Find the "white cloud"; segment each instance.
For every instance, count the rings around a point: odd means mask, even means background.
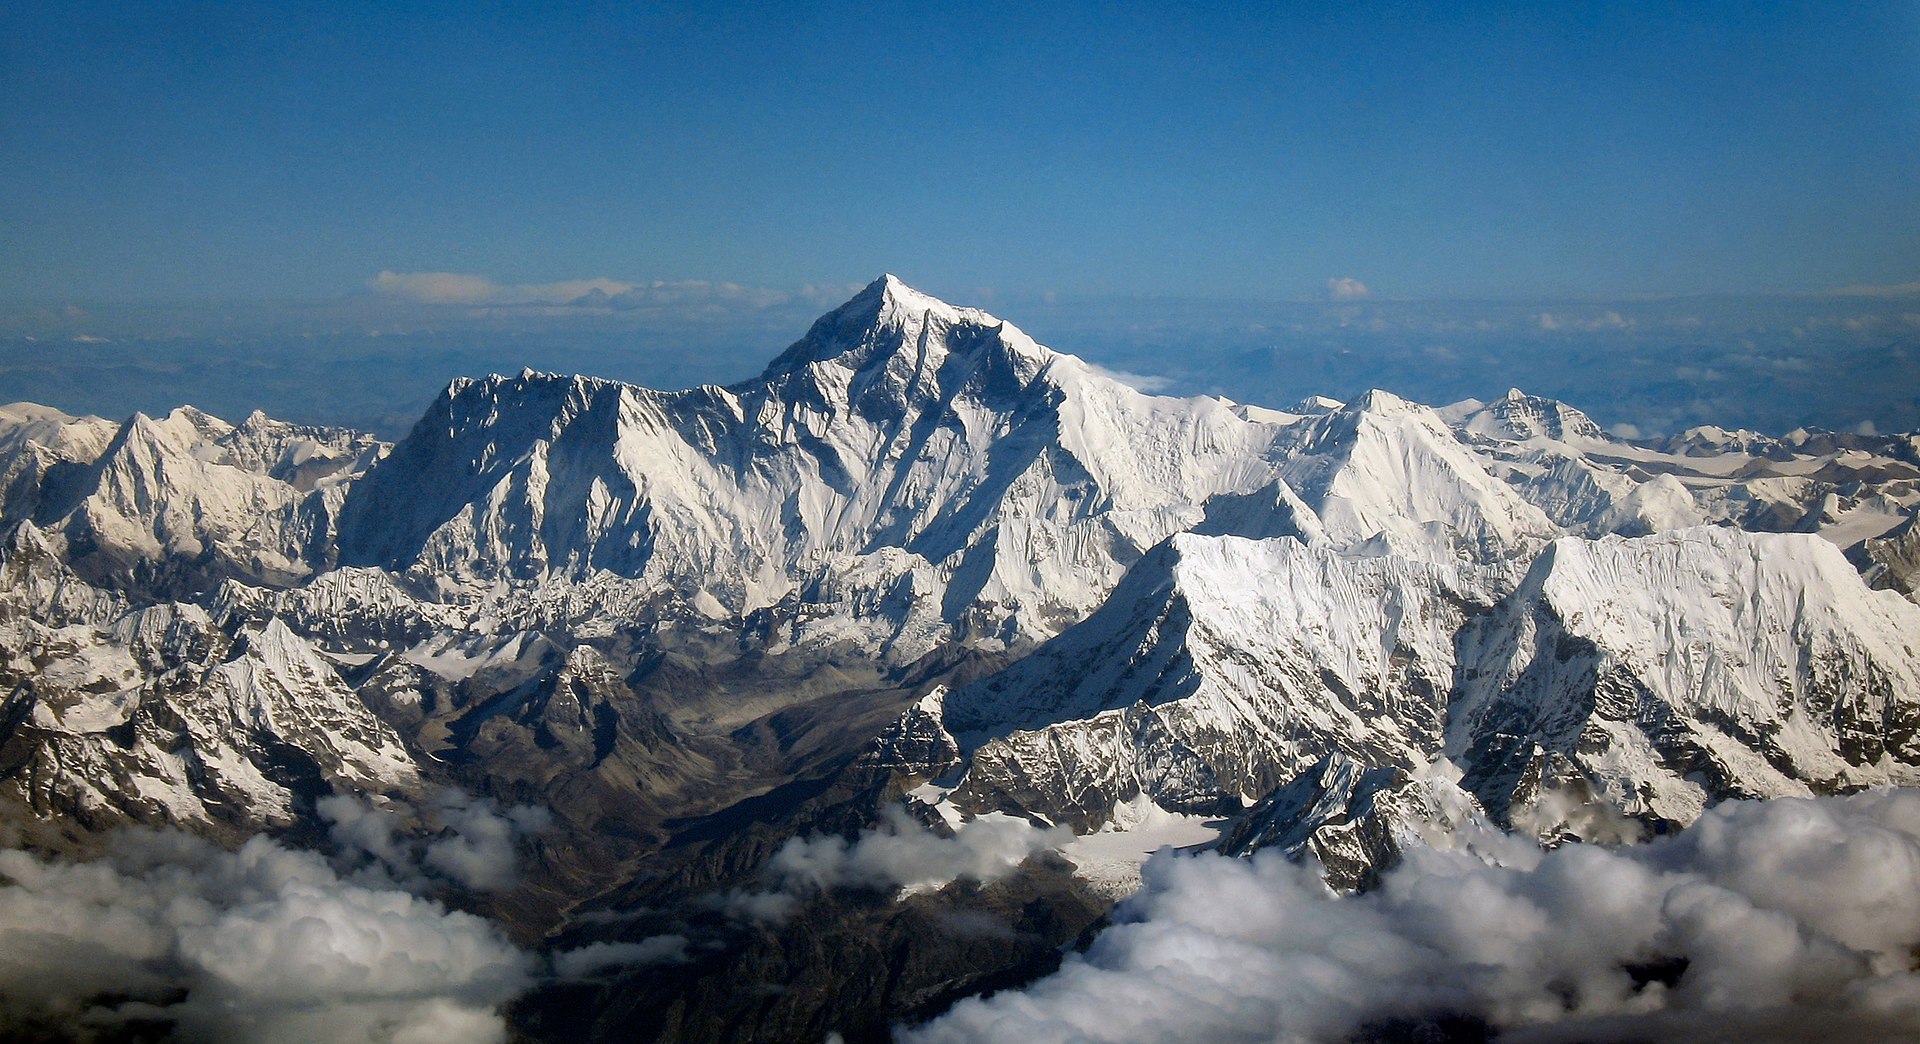
[[[496,803],[451,789],[438,793],[419,810],[395,803],[378,808],[357,797],[338,795],[321,798],[315,807],[329,826],[329,838],[347,858],[359,857],[381,869],[392,880],[413,888],[423,888],[428,878],[441,878],[476,891],[498,891],[514,885],[518,876],[520,849],[525,839],[549,828],[552,818],[546,810],[524,805],[501,809]]]
[[[482,305],[571,304],[587,300],[612,298],[635,289],[635,284],[602,278],[561,281],[555,283],[503,285],[481,275],[441,272],[401,273],[382,270],[368,285],[378,294],[429,304]]]
[[[1327,279],[1327,291],[1333,300],[1356,300],[1366,298],[1371,294],[1369,288],[1359,280],[1351,277],[1337,277]]]
[[[658,964],[678,964],[687,962],[690,942],[685,936],[674,934],[649,937],[633,943],[595,942],[579,948],[558,952],[553,955],[554,973],[562,980],[580,980],[616,968]]]
[[[1098,375],[1125,385],[1146,394],[1161,394],[1173,386],[1174,380],[1163,376],[1114,370],[1092,363],[1087,363],[1088,368]]]
[[[1502,1040],[1831,1039],[1890,1040],[1920,1036],[1920,980],[1911,958],[1920,942],[1920,791],[1881,791],[1846,798],[1725,803],[1680,835],[1626,848],[1569,845],[1502,868],[1459,851],[1416,849],[1369,894],[1337,898],[1313,871],[1266,853],[1246,860],[1159,855],[1147,864],[1143,891],[1115,911],[1115,925],[1053,975],[1026,988],[962,1002],[942,1018],[905,1036],[910,1041],[1342,1040],[1388,1020],[1460,1016],[1498,1030]]]
[[[730,917],[738,920],[769,924],[785,921],[798,908],[798,900],[795,895],[782,891],[757,891],[745,889],[732,889],[727,892],[710,897],[710,905]]]
[[[483,276],[440,272],[416,273],[401,273],[382,271],[368,285],[379,294],[431,304],[475,304],[492,302],[502,288]]]
[[[503,1041],[506,1029],[496,1009],[529,985],[532,962],[487,921],[396,889],[341,879],[322,857],[256,837],[232,853],[184,834],[129,832],[102,859],[91,863],[48,861],[19,850],[0,853],[0,976],[0,1012],[103,1028],[138,1018],[171,1021],[189,1038],[221,1041],[420,1040]]]
[[[731,916],[765,922],[784,920],[795,909],[799,895],[845,887],[897,888],[907,892],[934,891],[958,879],[992,883],[1010,874],[1028,858],[1044,850],[1057,849],[1074,839],[1070,828],[1040,828],[1023,819],[998,813],[979,816],[959,826],[950,837],[936,834],[898,808],[890,808],[882,825],[851,840],[831,835],[789,839],[771,858],[765,871],[776,891],[733,891],[715,900]]]
[[[893,808],[880,828],[864,833],[854,842],[835,836],[789,839],[770,861],[769,869],[776,879],[789,886],[804,885],[819,889],[847,886],[897,886],[910,891],[934,890],[960,878],[988,882],[1004,877],[1033,854],[1072,841],[1072,832],[1064,828],[1045,829],[1019,818],[998,813],[979,816],[961,825],[950,837],[935,834],[900,810]]]
[[[491,800],[476,800],[456,791],[445,792],[430,810],[442,825],[441,834],[427,844],[423,863],[468,888],[484,891],[499,890],[511,886],[517,880],[520,840],[543,831],[551,825],[551,816],[545,810],[523,805],[501,811]]]
[[[568,280],[537,284],[502,284],[482,275],[445,272],[403,273],[383,270],[367,284],[380,297],[417,304],[467,306],[485,315],[496,309],[514,313],[562,314],[572,312],[618,312],[670,310],[677,315],[721,314],[742,309],[756,311],[792,303],[812,306],[837,305],[859,290],[858,285],[807,285],[795,291],[703,280],[656,281],[641,283],[602,278]]]

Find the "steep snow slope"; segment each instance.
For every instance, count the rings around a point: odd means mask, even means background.
[[[1143,793],[1170,810],[1214,811],[1257,798],[1328,752],[1343,751],[1370,764],[1423,765],[1438,748],[1453,670],[1453,635],[1471,608],[1492,603],[1492,573],[1472,567],[1387,556],[1352,556],[1285,537],[1263,541],[1184,534],[1173,537],[1137,565],[1103,608],[1006,671],[946,695],[938,707],[918,708],[923,719],[935,713],[969,763],[951,799],[960,809],[1032,812],[1083,827],[1100,824],[1115,806]],[[931,734],[929,721],[902,723],[900,762],[905,763],[909,740]]]
[[[1289,430],[1283,476],[1318,514],[1329,538],[1340,545],[1382,536],[1395,548],[1431,548],[1479,560],[1526,556],[1561,531],[1543,513],[1489,473],[1485,464],[1462,445],[1435,411],[1375,389],[1349,405],[1318,415]]]
[[[5,794],[63,830],[100,829],[122,822],[198,825],[214,831],[293,825],[315,789],[335,785],[377,793],[418,787],[420,773],[394,729],[380,720],[315,652],[277,620],[230,635],[197,605],[170,603],[130,609],[120,596],[96,590],[66,569],[37,530],[26,524],[16,535],[0,565],[0,682],[11,690],[4,708],[10,727],[0,745],[0,762],[7,766]]]
[[[1281,426],[1244,419],[1221,400],[1152,398],[1109,380],[986,313],[944,305],[886,277],[819,322],[756,381],[666,394],[604,381],[537,374],[454,384],[409,437],[353,488],[342,516],[341,560],[461,580],[578,581],[606,571],[740,614],[801,597],[817,582],[861,572],[861,591],[909,586],[913,605],[938,605],[940,620],[980,635],[1039,636],[1086,615],[1144,548],[1201,519],[1209,496],[1252,491],[1274,480],[1271,450]]]
[[[1589,829],[1566,817],[1594,797],[1631,816],[1687,824],[1709,803],[1730,797],[1837,792],[1882,782],[1920,783],[1920,611],[1890,593],[1870,591],[1833,544],[1810,536],[1752,534],[1709,526],[1636,539],[1560,540],[1546,548],[1517,590],[1497,602],[1501,571],[1357,554],[1283,538],[1265,541],[1178,535],[1141,562],[1102,609],[999,675],[922,701],[879,741],[877,761],[921,777],[953,774],[941,800],[962,811],[1030,812],[1086,830],[1141,793],[1172,811],[1220,811],[1261,796],[1331,754],[1364,768],[1415,772],[1443,753],[1468,766],[1462,785],[1500,818],[1554,837]]]
[[[1878,783],[1920,783],[1920,610],[1891,593],[1870,591],[1833,544],[1812,536],[1755,534],[1705,526],[1642,538],[1556,541],[1496,612],[1473,621],[1459,638],[1462,684],[1450,717],[1448,753],[1467,766],[1466,784],[1497,814],[1507,813],[1513,794],[1570,774],[1585,776],[1622,811],[1684,824],[1720,798],[1835,792]]]
[[[11,521],[30,518],[57,544],[70,564],[90,581],[147,592],[193,595],[228,575],[268,584],[287,584],[304,577],[331,555],[333,517],[345,493],[342,485],[376,455],[380,444],[367,435],[339,429],[303,428],[255,415],[239,428],[189,407],[183,407],[158,420],[135,413],[92,457],[54,458],[37,440],[23,440],[6,460],[12,472],[4,506]],[[75,454],[92,449],[89,439],[76,435],[63,442]]]
[[[118,428],[113,423],[97,417],[73,417],[52,408],[24,402],[0,407],[0,534],[21,521],[36,517],[47,502],[64,503],[69,499],[65,491],[106,448]]]
[[[138,414],[129,420],[95,464],[86,496],[51,531],[67,542],[75,567],[101,580],[117,572],[144,574],[155,567],[212,561],[230,563],[245,574],[271,582],[287,582],[307,572],[299,549],[306,543],[298,515],[302,496],[292,487],[266,476],[204,459],[194,451],[203,444],[196,429],[178,411],[159,422]],[[298,527],[291,540],[286,530]]]
[[[102,453],[117,427],[110,421],[93,416],[76,417],[53,408],[29,402],[18,402],[0,406],[0,456],[12,454],[31,442],[63,459],[78,461],[93,460]]]
[[[1612,463],[1620,452],[1632,450],[1627,444],[1606,434],[1591,418],[1569,405],[1511,389],[1504,397],[1466,412],[1454,426],[1465,442],[1502,477],[1557,524],[1579,535],[1598,536],[1610,533],[1637,535],[1700,524],[1706,518],[1685,486],[1670,474],[1651,475]]]

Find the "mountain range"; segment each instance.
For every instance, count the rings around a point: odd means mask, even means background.
[[[116,423],[28,404],[0,407],[0,682],[0,809],[12,843],[46,858],[91,859],[132,828],[185,832],[232,848],[261,833],[319,852],[344,844],[347,800],[379,813],[394,837],[431,846],[470,808],[537,809],[500,834],[518,865],[510,885],[474,887],[475,874],[427,874],[417,891],[488,920],[547,967],[504,1012],[526,1038],[870,1038],[1047,972],[1140,881],[1140,864],[1161,845],[1314,859],[1335,888],[1367,890],[1412,847],[1476,824],[1542,845],[1619,844],[1683,831],[1719,803],[1920,785],[1920,436],[1694,429],[1661,439],[1619,439],[1570,405],[1522,394],[1428,407],[1377,389],[1346,403],[1318,397],[1286,409],[1148,394],[981,311],[950,306],[885,276],[823,318],[752,381],[671,392],[535,371],[453,382],[400,442],[251,415],[236,426],[190,408]]]

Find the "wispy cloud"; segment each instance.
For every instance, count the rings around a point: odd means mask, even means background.
[[[1570,315],[1566,313],[1541,312],[1535,318],[1535,324],[1542,330],[1556,332],[1564,331],[1593,332],[1631,330],[1636,324],[1634,320],[1626,318],[1617,310],[1608,309],[1593,315]]]
[[[367,284],[376,295],[390,300],[423,305],[454,305],[481,308],[525,309],[531,307],[609,311],[672,309],[682,314],[768,308],[795,303],[819,306],[836,305],[859,290],[858,285],[809,285],[790,290],[728,282],[686,280],[635,282],[601,277],[534,284],[503,284],[483,275],[463,273],[382,271]]]
[[[1056,849],[1072,840],[1072,832],[1064,828],[1042,828],[1018,818],[998,813],[985,814],[965,823],[948,836],[936,834],[897,808],[890,809],[882,824],[853,840],[831,835],[791,838],[775,854],[765,870],[773,891],[736,891],[715,898],[716,904],[732,916],[769,923],[784,920],[796,907],[800,897],[817,892],[847,887],[894,888],[912,892],[936,890],[957,879],[992,882],[1009,875],[1028,858],[1044,850]]]
[[[555,975],[561,980],[579,980],[634,966],[687,963],[690,940],[683,935],[671,934],[649,937],[633,943],[597,942],[581,947],[555,953],[551,959]]]
[[[1882,298],[1920,297],[1920,282],[1906,282],[1896,284],[1860,285],[1838,288],[1826,292],[1826,296]]]
[[[499,891],[517,883],[521,848],[527,839],[548,829],[552,819],[546,810],[526,805],[502,809],[492,801],[448,788],[417,809],[397,804],[380,808],[348,795],[322,797],[316,808],[329,826],[329,837],[344,858],[359,859],[413,889],[427,888],[434,879],[448,880],[475,891]]]
[[[1089,363],[1088,368],[1098,375],[1125,385],[1145,394],[1160,394],[1171,388],[1175,382],[1171,379],[1163,376],[1110,369],[1096,364]]]
[[[602,278],[571,280],[541,284],[501,284],[481,275],[446,272],[403,273],[383,270],[367,285],[378,294],[424,304],[481,305],[572,304],[598,295],[604,299],[623,294],[635,288],[635,284]]]

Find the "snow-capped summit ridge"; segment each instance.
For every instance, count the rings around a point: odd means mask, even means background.
[[[1813,535],[1753,533],[1717,526],[1700,526],[1635,538],[1561,539],[1552,544],[1496,613],[1476,619],[1460,640],[1461,656],[1476,662],[1454,705],[1447,754],[1472,767],[1468,782],[1499,810],[1516,783],[1555,759],[1576,767],[1625,811],[1685,823],[1707,804],[1730,795],[1778,796],[1920,781],[1920,748],[1913,740],[1920,706],[1920,609],[1891,592],[1870,590],[1833,544]]]
[[[805,336],[772,361],[758,380],[772,381],[801,372],[817,364],[833,363],[857,371],[914,369],[923,372],[940,371],[950,355],[974,355],[997,351],[1013,360],[1015,369],[1030,377],[1056,357],[1015,326],[982,310],[954,306],[913,288],[889,273],[874,281],[845,304],[817,320]]]
[[[953,625],[977,609],[1026,636],[1046,633],[1091,611],[1133,559],[1169,534],[1200,522],[1212,497],[1253,493],[1276,482],[1272,450],[1285,425],[1239,415],[1221,400],[1149,397],[1037,343],[1010,324],[977,309],[955,308],[885,276],[821,319],[759,377],[730,386],[663,392],[587,378],[527,374],[451,384],[410,436],[350,491],[341,516],[341,564],[423,569],[453,580],[583,578],[600,571],[674,590],[703,589],[730,613],[747,612],[816,590],[861,590],[861,604],[906,605],[876,592],[905,583],[923,592],[910,609]],[[1276,489],[1269,504],[1292,499]]]
[[[885,273],[866,288],[869,292],[877,289],[886,305],[898,310],[936,314],[950,322],[960,322],[963,316],[976,317],[985,317],[991,322],[997,322],[983,311],[955,306],[911,287],[893,273]]]
[[[1426,409],[1384,389],[1373,388],[1368,390],[1350,404],[1340,407],[1336,412],[1340,410],[1388,415],[1396,414],[1415,409]]]
[[[1460,425],[1471,434],[1501,441],[1519,441],[1538,440],[1580,447],[1611,442],[1610,437],[1586,414],[1557,400],[1530,395],[1517,388],[1510,388],[1503,397],[1485,405],[1464,418]]]
[[[1006,671],[949,693],[938,712],[970,766],[953,798],[964,807],[1018,809],[1085,826],[1099,824],[1114,804],[1144,794],[1165,808],[1207,813],[1260,795],[1336,749],[1372,763],[1416,767],[1440,744],[1445,695],[1454,673],[1453,638],[1470,608],[1492,604],[1491,575],[1474,567],[1382,555],[1357,557],[1289,537],[1262,539],[1176,534],[1141,558],[1102,608]]]

